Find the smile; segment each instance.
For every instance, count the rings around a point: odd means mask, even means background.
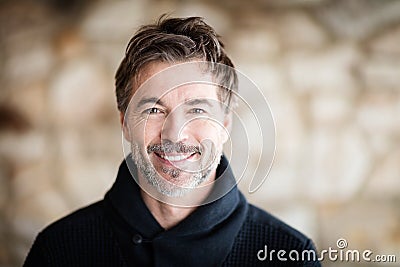
[[[155,152],[156,155],[161,158],[169,162],[177,162],[189,159],[190,158],[196,154],[197,153],[188,154],[170,155],[165,154],[161,153],[157,153]]]

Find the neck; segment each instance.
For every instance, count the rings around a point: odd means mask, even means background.
[[[191,214],[197,207],[185,207],[173,206],[160,201],[155,199],[151,196],[142,190],[141,189],[141,194],[144,202],[154,217],[157,221],[163,228],[167,230],[173,227],[178,224]]]

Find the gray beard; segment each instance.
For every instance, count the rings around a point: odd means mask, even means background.
[[[222,151],[213,163],[209,165],[209,168],[201,169],[202,171],[195,172],[191,174],[191,176],[187,178],[187,182],[183,185],[179,186],[163,178],[156,170],[149,160],[141,153],[139,145],[137,143],[131,142],[131,149],[132,153],[131,156],[133,161],[147,182],[152,186],[160,193],[166,196],[171,197],[181,197],[185,195],[191,191],[210,178],[211,171],[215,169],[219,163],[219,160],[222,154]],[[173,169],[163,169],[162,172],[170,176],[174,179],[178,179],[182,171],[177,170]]]

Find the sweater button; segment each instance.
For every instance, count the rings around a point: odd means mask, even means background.
[[[135,234],[132,239],[133,243],[137,245],[142,243],[143,239],[141,235],[139,234]]]

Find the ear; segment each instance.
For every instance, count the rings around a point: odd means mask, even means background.
[[[121,110],[120,115],[120,121],[124,137],[126,141],[130,142],[131,138],[130,137],[130,133],[128,128],[126,124],[125,123],[125,112],[124,114]]]

